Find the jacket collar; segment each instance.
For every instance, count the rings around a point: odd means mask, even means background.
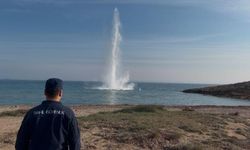
[[[43,104],[47,104],[54,103],[61,104],[61,101],[50,100],[48,99],[49,100],[45,100],[41,103]]]

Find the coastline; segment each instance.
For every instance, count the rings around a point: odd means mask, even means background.
[[[225,138],[233,139],[238,142],[245,141],[249,142],[250,135],[241,134],[236,131],[240,129],[247,132],[250,131],[250,106],[214,106],[210,105],[186,106],[185,105],[179,106],[148,105],[72,105],[68,106],[74,111],[79,121],[81,131],[82,139],[86,149],[106,149],[110,148],[117,149],[117,148],[124,149],[123,146],[126,146],[130,149],[151,149],[146,143],[142,146],[127,140],[120,142],[103,136],[114,130],[113,127],[109,129],[110,125],[106,126],[106,125],[111,123],[115,126],[119,125],[120,121],[124,121],[124,117],[132,114],[122,114],[123,116],[113,116],[113,111],[124,110],[139,106],[151,107],[162,107],[166,113],[174,113],[167,118],[175,119],[171,122],[177,122],[184,119],[189,125],[189,121],[202,120],[202,122],[206,120],[210,117],[216,117],[213,119],[221,118],[214,122],[212,126],[220,126],[224,125],[224,120],[226,120],[227,125],[223,127],[223,133],[225,127],[225,133],[221,134],[226,137],[217,137],[219,141],[221,138]],[[23,117],[22,113],[17,115],[4,115],[0,116],[0,149],[5,150],[9,150],[14,149],[16,135]],[[197,140],[204,137],[208,138],[207,132],[212,133],[214,129],[207,128],[206,130],[196,131],[196,129],[187,129],[187,132],[182,131],[177,134],[183,134],[178,142],[189,142],[193,140]],[[28,110],[35,105],[0,105],[0,114],[7,112],[13,112],[21,110]],[[106,121],[105,126],[99,126],[104,122],[98,123],[99,119],[93,121],[93,116],[98,118],[104,114],[107,120],[111,119],[110,123]],[[143,112],[137,112],[134,114],[140,118],[143,116],[147,116],[147,113]],[[111,135],[116,138],[124,134],[119,131]],[[152,112],[152,116],[148,116],[150,120],[157,120],[157,112],[156,116]],[[171,127],[168,131],[175,132]],[[116,117],[119,121],[112,120]],[[161,148],[159,144],[155,148]],[[198,118],[192,116],[198,115]],[[127,128],[123,124],[122,127]],[[179,121],[180,115],[181,112],[181,118]],[[200,126],[198,124],[193,126]],[[159,110],[160,113],[163,110]],[[137,124],[139,127],[141,124]],[[171,143],[173,141],[167,141]],[[127,121],[131,118],[130,116]],[[215,129],[218,130],[222,130],[222,129]],[[91,126],[87,125],[91,124]]]
[[[240,99],[248,101],[250,100],[250,96],[249,92],[250,88],[250,81],[245,81],[247,82],[240,82],[238,83],[221,85],[211,86],[200,88],[193,88],[184,90],[181,92],[188,93],[192,93],[199,94],[208,95],[225,98],[229,98]]]

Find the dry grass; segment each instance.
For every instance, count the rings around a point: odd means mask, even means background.
[[[24,113],[25,115],[28,110],[26,109],[16,109],[18,110],[10,111],[5,111],[0,113],[0,117],[4,117],[8,116],[17,117],[24,116]]]
[[[126,107],[120,110],[115,109],[111,112],[102,112],[96,113],[86,116],[82,116],[78,117],[79,124],[81,131],[82,142],[84,143],[84,149],[90,150],[93,149],[131,149],[135,150],[144,149],[185,150],[197,150],[206,149],[221,150],[225,149],[230,150],[243,150],[250,149],[250,118],[242,116],[243,112],[237,113],[228,113],[218,108],[223,113],[217,113],[213,114],[209,112],[203,112],[193,107],[174,109],[156,105],[142,105],[144,106]],[[17,130],[20,124],[17,123],[21,121],[22,117],[28,110],[19,109],[19,110],[0,112],[0,119],[9,121],[10,124],[3,123],[5,129],[1,130],[0,135],[0,149],[7,150],[14,149],[15,138]],[[16,127],[10,125],[12,122],[16,124]],[[78,113],[82,110],[79,106]],[[7,130],[9,125],[10,130]],[[208,108],[204,108],[205,111]],[[230,112],[235,112],[230,110]]]
[[[226,115],[204,114],[193,111],[169,111],[159,106],[137,106],[132,108],[127,108],[119,111],[109,112],[103,112],[88,116],[79,118],[79,122],[82,132],[90,131],[94,132],[95,138],[104,139],[106,143],[113,143],[113,148],[118,148],[117,145],[126,145],[131,146],[131,149],[163,149],[178,150],[215,149],[250,149],[250,134],[242,134],[250,131],[248,125],[245,129],[239,128],[235,129],[235,136],[228,136],[228,129],[226,130],[229,121],[234,121],[244,123],[244,119],[239,118],[233,115]],[[85,140],[86,149],[96,149],[95,145],[98,145],[98,141],[91,141]],[[240,134],[245,137],[246,140],[238,139],[236,134]],[[102,145],[108,149],[108,145]]]

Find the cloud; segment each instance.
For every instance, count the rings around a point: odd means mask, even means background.
[[[53,4],[57,4],[61,5],[62,4],[155,4],[168,5],[183,6],[187,6],[201,7],[222,12],[231,12],[236,13],[245,14],[250,16],[249,11],[250,13],[250,1],[248,0],[4,0],[0,3],[4,2],[6,3],[8,2],[22,4],[34,3]]]
[[[215,33],[213,34],[208,34],[193,36],[188,36],[168,37],[160,37],[147,39],[143,38],[137,39],[131,39],[127,41],[124,42],[126,42],[130,45],[144,45],[161,44],[165,44],[163,45],[170,44],[174,44],[191,43],[197,43],[195,42],[205,41],[209,39],[218,37],[225,36],[225,34],[219,33]]]
[[[248,15],[249,15],[250,9],[250,1],[248,0],[213,0],[201,2],[194,2],[197,0],[193,0],[193,4],[197,3],[196,4],[197,6],[204,7],[208,9],[215,10],[220,12],[233,13],[237,13],[243,15],[243,14]]]
[[[203,7],[211,9],[215,9],[219,11],[223,11],[242,12],[250,12],[250,1],[248,0],[197,0],[148,0],[4,0],[0,2],[0,3],[4,2],[21,3],[34,3],[55,4],[161,4],[165,5],[186,6],[192,6]]]

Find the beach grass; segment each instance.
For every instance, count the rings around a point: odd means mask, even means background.
[[[81,133],[81,140],[84,146],[84,149],[90,150],[95,149],[129,149],[135,150],[140,149],[153,149],[176,150],[201,150],[206,149],[221,150],[225,149],[240,150],[250,149],[250,120],[246,117],[242,117],[242,114],[245,110],[241,107],[234,107],[235,111],[229,111],[233,107],[213,107],[216,110],[220,110],[220,113],[215,113],[204,111],[206,109],[211,107],[204,107],[202,112],[198,107],[167,107],[159,105],[139,105],[137,106],[124,106],[122,109],[120,105],[116,107],[120,109],[114,109],[116,106],[105,106],[109,108],[113,107],[114,111],[95,111],[99,113],[92,113],[89,115],[77,115],[77,117]],[[0,119],[5,122],[6,126],[0,131],[0,149],[10,149],[5,147],[14,147],[16,133],[20,125],[11,123],[21,121],[21,119],[27,111],[27,109],[17,109],[10,111],[4,111],[0,113]],[[87,108],[92,111],[105,107],[94,106],[73,107],[78,114],[82,111],[88,112]],[[231,113],[223,113],[227,111]]]
[[[170,111],[161,106],[156,106],[146,105],[144,106],[137,106],[120,110],[111,112],[103,112],[83,117],[79,117],[79,123],[82,131],[91,130],[95,131],[95,135],[112,143],[130,145],[132,145],[142,149],[161,149],[180,150],[217,149],[245,149],[249,148],[250,135],[242,134],[249,131],[249,125],[247,128],[239,127],[234,132],[234,129],[227,131],[228,126],[228,122],[232,121],[242,124],[247,123],[235,116],[227,117],[223,115],[218,115],[206,113],[201,113],[194,111],[187,111],[184,109],[181,111]],[[86,145],[90,149],[96,146],[90,141],[86,140]],[[236,137],[228,135],[228,132],[232,132]]]

